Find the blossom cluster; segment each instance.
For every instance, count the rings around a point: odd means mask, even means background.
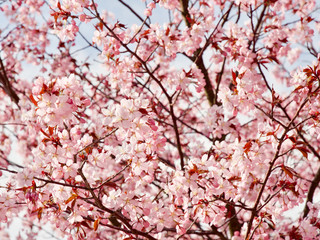
[[[0,7],[11,27],[1,29],[0,85],[0,238],[9,238],[5,227],[14,224],[14,219],[23,214],[24,232],[19,233],[20,239],[37,239],[42,231],[35,231],[35,225],[50,225],[55,236],[70,239],[226,239],[234,240],[251,239],[316,239],[320,237],[319,206],[316,197],[320,180],[320,159],[319,150],[320,128],[320,56],[314,41],[319,38],[320,24],[316,17],[319,7],[316,1],[214,1],[186,1],[146,0],[133,3],[118,1],[119,5],[138,21],[134,22],[118,20],[108,9],[103,10],[104,2],[89,0],[21,0],[4,2]],[[299,206],[303,208],[295,218],[287,218],[287,213]],[[163,14],[169,13],[167,22]]]

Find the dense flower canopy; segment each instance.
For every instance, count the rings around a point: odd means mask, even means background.
[[[320,29],[319,6],[315,0],[247,0],[243,1],[215,0],[115,0],[109,1],[87,0],[1,0],[0,5],[1,19],[8,23],[0,28],[1,49],[0,56],[0,238],[9,240],[8,229],[17,217],[23,218],[24,232],[18,235],[18,239],[36,239],[42,230],[38,226],[50,225],[54,238],[61,239],[220,239],[224,240],[257,239],[320,239],[319,204],[317,196],[320,179],[320,57],[318,45]],[[289,217],[286,213],[299,205],[303,211],[295,211],[295,217]],[[115,4],[119,10],[112,13],[110,9]]]

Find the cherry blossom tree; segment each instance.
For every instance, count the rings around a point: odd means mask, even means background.
[[[320,29],[319,6],[315,0],[223,0],[115,0],[109,1],[87,0],[2,0],[0,4],[1,18],[9,24],[1,26],[0,83],[0,186],[1,239],[9,239],[7,230],[22,213],[24,233],[18,239],[37,239],[41,226],[50,225],[56,239],[211,239],[234,240],[247,239],[320,239],[319,203],[316,196],[320,179],[320,58],[318,45]],[[302,205],[302,211],[296,213],[294,218],[286,216],[286,212]],[[110,6],[116,4],[121,11],[112,13]]]

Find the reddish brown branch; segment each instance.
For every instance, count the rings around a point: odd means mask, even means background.
[[[1,66],[0,73],[0,83],[1,83],[0,87],[3,88],[4,91],[11,99],[17,106],[19,106],[18,103],[20,99],[19,98],[15,91],[13,89],[10,82],[8,77],[6,73],[6,71],[2,60],[0,57],[0,68]]]

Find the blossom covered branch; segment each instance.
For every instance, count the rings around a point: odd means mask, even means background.
[[[320,7],[316,1],[265,1],[141,0],[130,1],[66,0],[5,0],[0,3],[0,11],[9,26],[1,28],[0,85],[0,204],[0,238],[9,238],[7,228],[24,213],[24,233],[19,233],[21,239],[35,239],[41,236],[41,229],[33,226],[51,225],[50,237],[72,239],[262,239],[318,239],[320,235],[319,208],[320,157],[319,153],[320,115],[320,56],[315,41],[319,38],[320,22],[316,17]],[[298,206],[303,206],[303,211],[295,213],[295,219],[286,216]],[[112,14],[112,7],[120,11]]]

